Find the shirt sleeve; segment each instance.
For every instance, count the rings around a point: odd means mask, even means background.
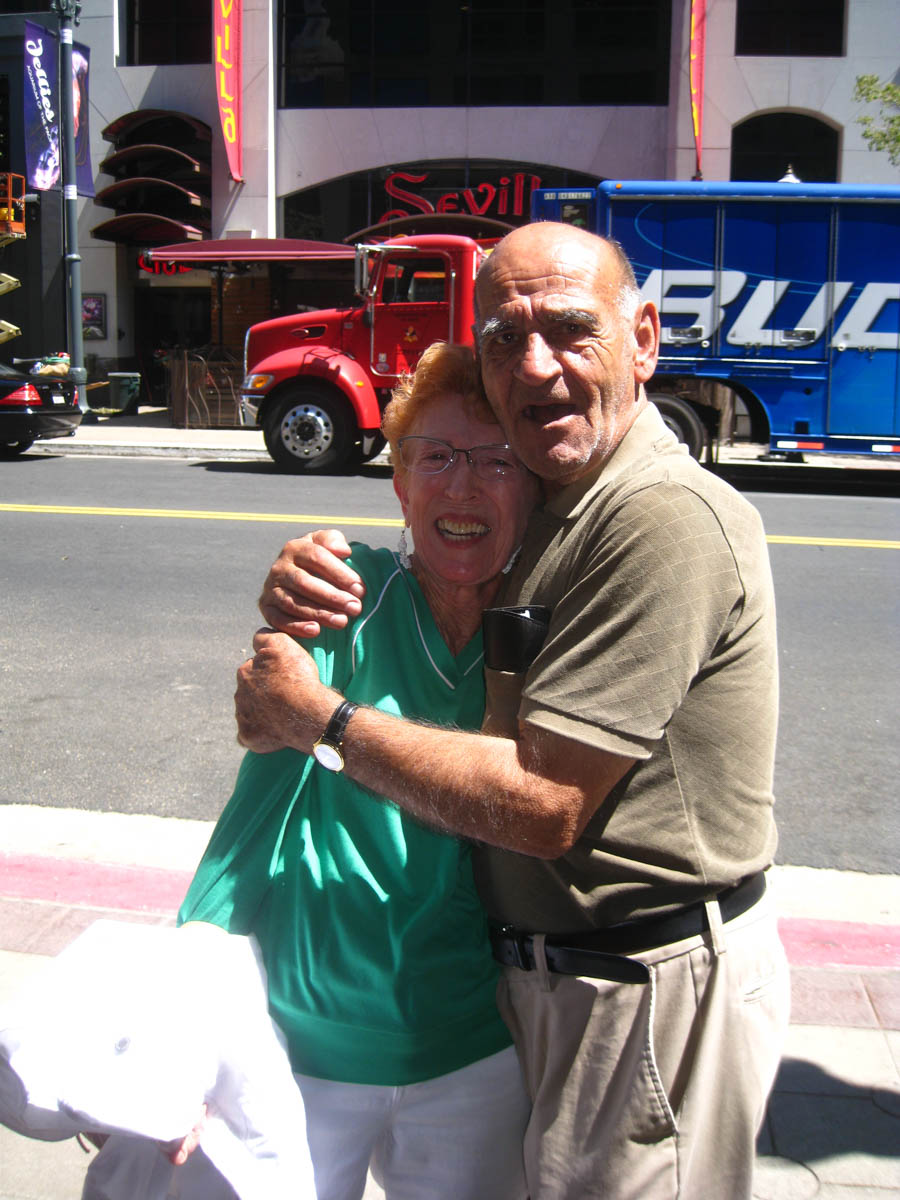
[[[695,678],[709,660],[743,604],[743,589],[732,550],[718,517],[706,501],[684,485],[667,481],[636,490],[618,502],[611,513],[604,513],[573,565],[553,614],[548,639],[527,677],[519,716],[528,723],[599,748],[638,759],[648,758]]]

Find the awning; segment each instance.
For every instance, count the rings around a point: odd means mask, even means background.
[[[467,236],[477,241],[499,239],[516,227],[512,224],[495,218],[465,213],[417,213],[383,222],[352,233],[344,239],[348,243],[381,241],[397,236],[405,236],[422,233],[440,233]]]
[[[231,262],[257,262],[352,259],[356,255],[353,247],[341,244],[295,239],[274,239],[250,238],[210,240],[197,244],[185,243],[155,246],[146,256],[150,262],[169,262],[213,265]]]
[[[164,144],[179,143],[186,134],[201,142],[211,142],[211,130],[209,125],[191,115],[172,110],[140,109],[124,114],[106,126],[102,132],[103,138],[108,141],[121,144],[123,139],[130,138],[140,130],[144,142],[152,140]]]
[[[203,237],[202,231],[196,227],[158,215],[150,213],[130,213],[117,216],[95,227],[91,231],[93,237],[120,243],[146,246],[162,242],[175,236],[200,241]]]
[[[141,175],[174,179],[197,176],[207,178],[211,175],[209,165],[173,147],[150,143],[141,143],[112,152],[99,164],[99,170],[109,175],[120,178],[127,177],[133,170]]]
[[[127,207],[129,199],[137,201],[134,206],[146,209],[160,210],[166,207],[205,208],[209,202],[195,192],[169,180],[143,176],[135,176],[120,180],[98,192],[94,198],[95,204],[112,208]]]

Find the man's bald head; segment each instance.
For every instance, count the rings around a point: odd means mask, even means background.
[[[514,450],[549,488],[561,486],[608,460],[647,401],[643,385],[654,371],[659,342],[659,320],[654,306],[642,299],[631,267],[619,244],[569,225],[547,222],[519,227],[499,242],[479,273],[476,288],[476,337],[485,392]]]
[[[572,225],[556,222],[537,222],[516,228],[500,241],[481,267],[475,286],[476,342],[480,335],[482,309],[479,301],[486,284],[494,273],[503,271],[507,259],[520,255],[534,256],[535,261],[558,262],[574,255],[584,260],[602,264],[610,286],[617,291],[619,308],[624,318],[630,319],[640,298],[640,294],[633,268],[624,250],[618,241],[588,232]]]

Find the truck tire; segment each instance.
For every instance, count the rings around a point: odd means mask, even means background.
[[[667,427],[675,433],[679,440],[687,446],[692,457],[699,460],[707,440],[704,425],[690,405],[677,397],[668,394],[658,393],[648,397],[657,407]]]
[[[267,449],[274,461],[282,468],[295,473],[311,473],[336,469],[346,465],[352,458],[354,447],[351,419],[343,398],[322,388],[293,389],[279,399],[264,420],[264,438]]]
[[[16,457],[23,453],[31,447],[34,442],[34,438],[23,438],[13,442],[0,442],[0,459],[11,459]]]

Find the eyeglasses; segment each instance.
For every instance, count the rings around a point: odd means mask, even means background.
[[[522,469],[519,461],[506,444],[476,446],[467,449],[454,447],[448,442],[411,434],[398,440],[400,462],[405,469],[418,474],[437,474],[447,470],[453,465],[458,455],[464,455],[470,467],[477,477],[486,480],[512,475]]]

